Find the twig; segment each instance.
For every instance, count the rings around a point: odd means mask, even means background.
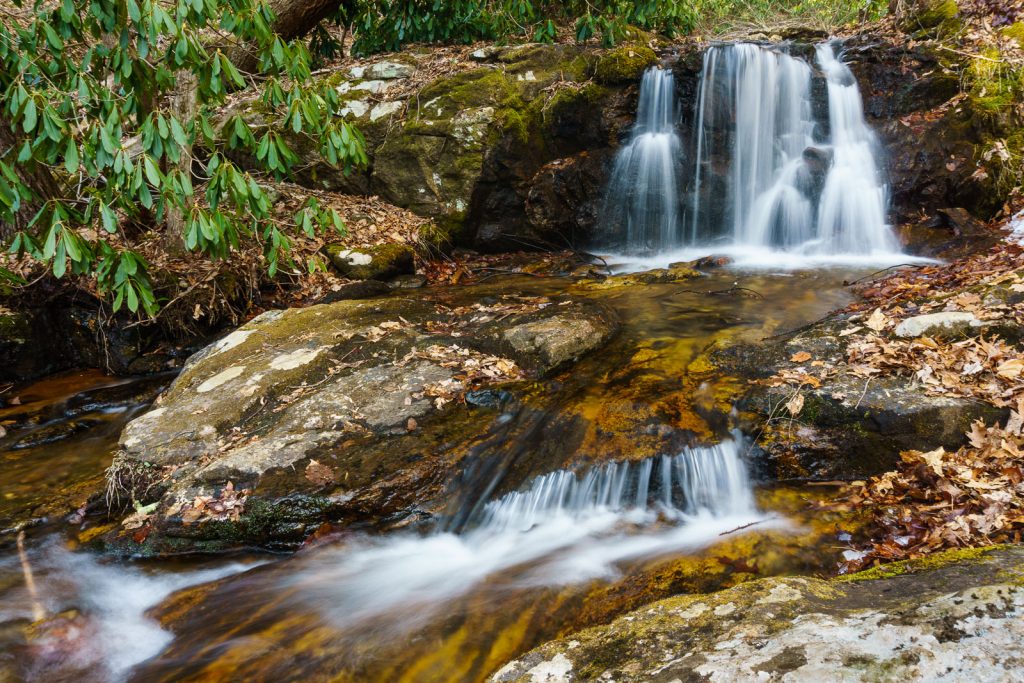
[[[954,49],[941,44],[935,46],[940,49],[974,59],[978,59],[1001,64],[1007,64],[1004,60],[992,58],[982,55],[974,54],[959,50]]]
[[[25,531],[23,529],[18,532],[17,541],[17,548],[26,586],[32,605],[33,621],[38,622],[46,619],[46,612],[40,602],[32,571],[24,545]]]
[[[769,518],[748,523],[727,531],[719,533],[719,536],[723,536],[731,534],[763,523],[770,520],[772,518]]]
[[[844,281],[843,286],[852,286],[875,276],[893,269],[908,266],[919,265],[917,264],[904,263],[900,264],[897,264],[881,270],[874,272],[852,281]]]
[[[866,394],[867,389],[871,379],[870,375],[866,381],[862,393],[853,409],[857,409]]]

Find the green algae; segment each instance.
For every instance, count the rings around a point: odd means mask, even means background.
[[[958,563],[976,561],[986,558],[990,552],[1008,547],[1004,545],[994,545],[990,546],[954,549],[941,552],[914,559],[882,564],[860,572],[839,577],[835,580],[840,583],[851,583],[884,579],[938,569]]]

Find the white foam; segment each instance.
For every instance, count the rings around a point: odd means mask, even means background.
[[[496,596],[507,590],[563,585],[618,576],[624,562],[699,549],[720,540],[721,534],[751,524],[780,527],[783,523],[756,510],[746,470],[734,441],[708,448],[691,449],[678,456],[651,459],[633,464],[611,464],[579,475],[563,470],[537,478],[528,489],[495,499],[475,515],[465,533],[440,532],[425,536],[405,534],[381,539],[365,538],[338,548],[325,548],[305,558],[310,565],[291,574],[286,583],[345,628],[414,629],[487,579],[487,595]]]
[[[67,648],[67,652],[55,653],[52,648],[43,654],[48,657],[47,670],[67,668],[73,670],[83,665],[97,666],[104,670],[108,680],[117,681],[125,679],[134,666],[156,655],[173,640],[173,636],[145,613],[176,591],[194,585],[211,581],[246,570],[255,565],[235,563],[191,571],[170,572],[165,570],[148,571],[142,566],[124,563],[103,563],[90,554],[70,552],[61,546],[54,544],[32,553],[31,562],[41,598],[48,615],[55,615],[69,609],[76,609],[83,614],[83,648]],[[16,619],[32,619],[32,603],[26,590],[20,586],[5,594],[0,609],[0,623]],[[29,662],[28,667],[41,666],[40,662]],[[6,561],[13,563],[18,558],[12,557]]]
[[[666,267],[672,263],[687,262],[708,256],[723,256],[731,259],[728,268],[744,270],[782,272],[826,268],[884,268],[904,264],[913,265],[939,262],[933,259],[886,251],[851,254],[837,254],[807,253],[747,245],[725,244],[721,246],[704,246],[683,248],[647,256],[638,256],[627,254],[601,254],[602,259],[617,273],[631,273]]]

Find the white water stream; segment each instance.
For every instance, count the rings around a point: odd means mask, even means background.
[[[688,179],[681,179],[664,155],[682,153],[674,126],[675,96],[664,89],[672,82],[658,66],[649,70],[642,81],[637,127],[629,145],[619,153],[605,199],[605,231],[619,235],[623,256],[612,259],[622,270],[640,270],[714,253],[732,257],[738,267],[801,268],[829,265],[888,265],[916,260],[905,255],[887,222],[888,195],[875,137],[865,121],[859,88],[850,68],[837,57],[831,42],[816,46],[816,67],[780,47],[741,43],[709,47],[704,57],[695,114],[694,159],[676,161],[692,169]],[[670,124],[657,146],[648,140],[652,106],[662,107],[657,121]],[[827,93],[827,118],[816,119],[813,95],[815,78]]]
[[[99,680],[120,681],[127,677],[132,667],[156,655],[173,640],[173,636],[146,612],[159,604],[173,592],[242,572],[260,563],[232,563],[192,570],[168,571],[116,562],[104,562],[90,554],[73,552],[54,542],[29,552],[28,558],[37,586],[38,603],[21,580],[22,571],[17,555],[9,555],[0,562],[0,575],[5,589],[0,591],[0,624],[34,620],[37,606],[43,609],[48,620],[41,625],[32,645],[31,668],[23,672],[28,680],[71,680],[68,676],[73,674],[76,680]]]
[[[688,449],[675,457],[664,456],[635,463],[613,463],[578,474],[564,469],[536,478],[526,490],[509,493],[483,507],[463,533],[439,532],[428,535],[394,535],[384,538],[369,538],[312,554],[305,560],[311,565],[288,580],[288,588],[295,588],[342,627],[411,630],[487,579],[487,595],[498,596],[504,589],[556,586],[618,576],[624,563],[704,547],[720,540],[721,535],[756,523],[759,529],[779,523],[759,512],[754,503],[750,482],[736,442],[728,441],[713,447]]]
[[[624,236],[629,252],[644,253],[670,248],[678,243],[680,205],[679,180],[682,170],[682,147],[676,128],[677,123],[674,80],[671,72],[654,66],[643,75],[636,122],[630,141],[617,155],[602,212],[610,231]]]

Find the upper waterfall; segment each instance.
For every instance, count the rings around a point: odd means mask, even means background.
[[[677,114],[673,73],[654,66],[644,73],[641,85],[637,119],[629,143],[618,154],[602,210],[608,233],[623,241],[625,248],[632,252],[650,252],[678,246],[680,205],[679,184],[682,168],[681,142],[676,130]]]
[[[744,43],[712,46],[705,52],[695,105],[692,144],[684,147],[678,136],[674,84],[671,73],[655,66],[642,79],[637,121],[628,144],[618,153],[604,203],[606,245],[632,255],[653,257],[693,247],[756,255],[761,260],[775,253],[790,259],[889,259],[899,254],[899,244],[886,222],[888,194],[875,136],[865,121],[859,88],[850,68],[838,58],[831,42],[818,44],[814,64],[789,52],[787,47]]]
[[[748,43],[710,47],[705,56],[697,106],[695,155],[688,239],[692,245],[725,236],[737,245],[825,255],[887,253],[899,248],[886,222],[887,193],[875,154],[876,141],[864,119],[859,89],[851,71],[835,54],[830,42],[816,47],[817,64],[824,75],[827,89],[827,121],[816,118],[812,90],[815,75],[811,65],[779,48]],[[723,154],[727,170],[719,172]]]

